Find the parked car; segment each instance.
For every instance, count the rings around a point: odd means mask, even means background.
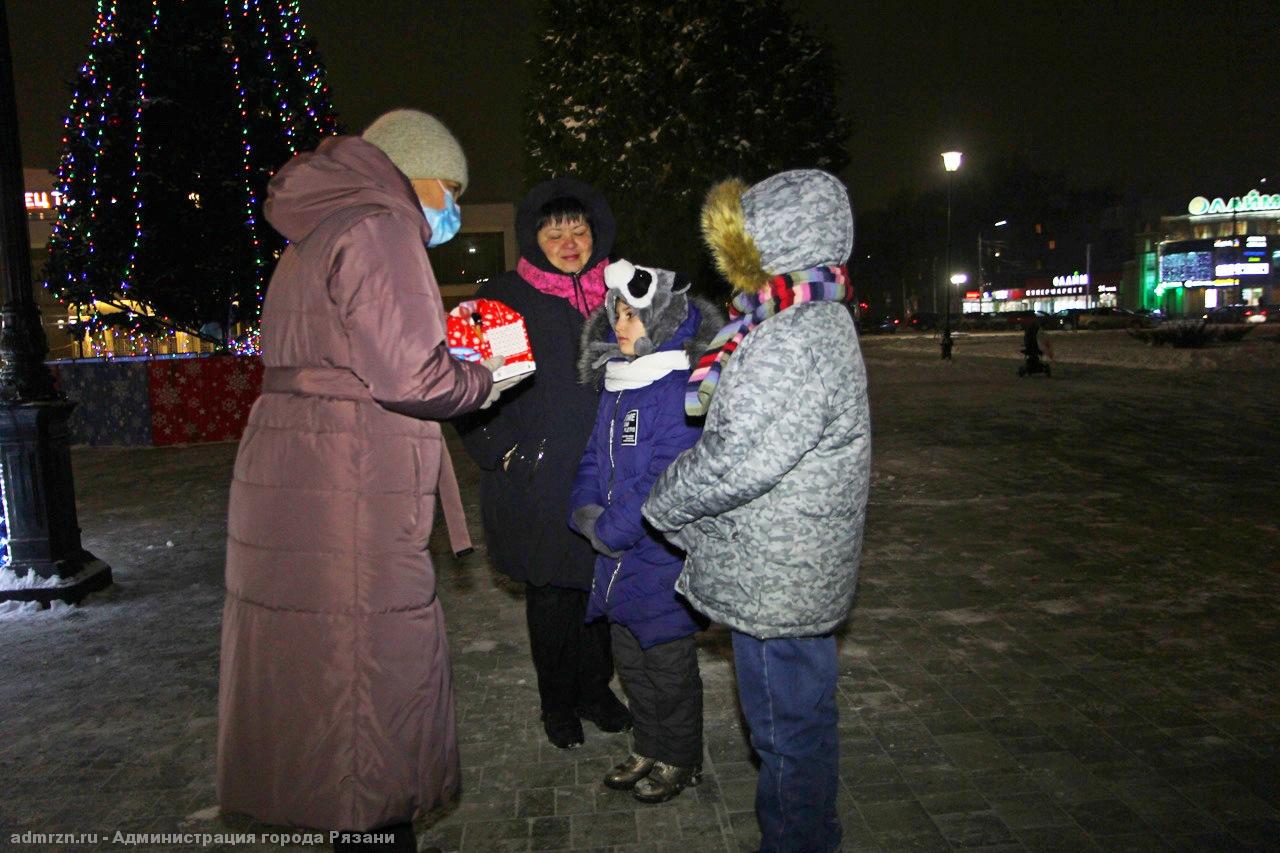
[[[1272,316],[1276,310],[1275,306],[1241,305],[1230,305],[1211,309],[1203,315],[1203,319],[1209,323],[1220,324],[1251,323],[1263,323],[1280,319]]]
[[[995,331],[1022,330],[1034,319],[1039,319],[1043,328],[1055,328],[1058,324],[1053,316],[1041,311],[1022,310],[1013,311],[978,313],[967,313],[959,316],[958,324],[953,316],[953,326],[976,331]]]
[[[929,312],[917,312],[909,317],[906,324],[911,329],[921,331],[935,330],[941,325],[942,319],[937,313]]]
[[[995,328],[1023,330],[1033,320],[1038,320],[1042,328],[1057,328],[1060,324],[1055,316],[1042,311],[1022,310],[1016,311],[999,312],[989,315],[991,326]]]
[[[1083,309],[1064,309],[1057,312],[1055,316],[1059,317],[1063,328],[1092,330],[1109,329],[1142,328],[1153,324],[1149,317],[1125,309],[1108,307],[1098,307]]]
[[[896,332],[901,320],[891,315],[874,315],[864,314],[858,320],[857,324],[860,334],[891,334]]]

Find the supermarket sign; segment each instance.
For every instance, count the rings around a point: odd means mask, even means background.
[[[1193,216],[1268,211],[1280,211],[1280,194],[1263,194],[1255,189],[1243,196],[1226,199],[1220,198],[1208,199],[1202,196],[1195,197],[1188,204],[1188,212]]]

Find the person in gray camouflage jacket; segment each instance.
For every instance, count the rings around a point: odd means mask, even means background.
[[[700,611],[732,628],[739,695],[761,765],[757,801],[763,851],[837,850],[841,834],[835,803],[838,778],[835,630],[853,606],[870,477],[870,425],[865,370],[848,302],[853,298],[844,265],[853,246],[853,216],[845,188],[834,176],[814,169],[783,172],[749,188],[736,179],[713,187],[702,213],[702,228],[720,269],[737,290],[729,323],[695,367],[685,405],[690,414],[706,413],[705,429],[697,444],[677,458],[654,485],[642,511],[652,525],[689,553],[676,588]]]

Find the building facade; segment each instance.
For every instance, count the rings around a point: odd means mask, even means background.
[[[1233,305],[1273,305],[1280,301],[1280,193],[1268,194],[1256,190],[1230,199],[1197,197],[1188,202],[1186,215],[1161,217],[1159,233],[1139,242],[1138,277],[1143,307],[1160,310],[1172,316],[1197,316],[1211,309]]]

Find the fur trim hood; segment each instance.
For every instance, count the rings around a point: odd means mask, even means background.
[[[682,315],[672,323],[670,318],[677,310],[669,310],[655,325],[671,329],[665,338],[657,337],[660,333],[658,328],[650,330],[650,337],[657,342],[655,351],[682,349],[688,355],[691,367],[706,350],[715,336],[727,321],[723,311],[704,299],[681,293],[671,300],[671,309],[678,305],[683,308]],[[590,314],[584,324],[578,361],[579,383],[599,388],[603,380],[605,364],[613,358],[626,358],[618,348],[612,328],[610,303],[606,302]]]
[[[806,169],[779,173],[749,188],[739,179],[725,180],[711,189],[700,216],[703,235],[719,269],[736,290],[754,293],[775,276],[819,266],[843,265],[853,250],[854,222],[847,191],[838,179],[822,170]]]

